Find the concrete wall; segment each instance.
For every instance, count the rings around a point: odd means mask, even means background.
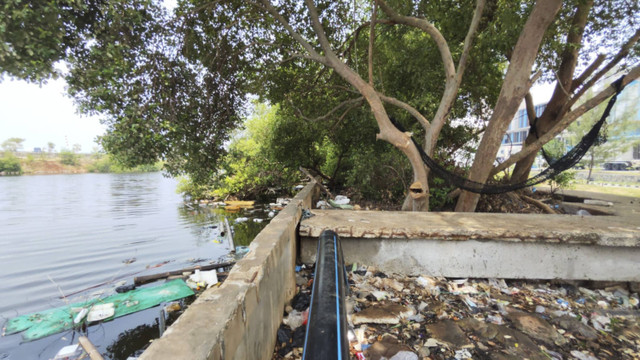
[[[550,243],[524,243],[497,241],[480,241],[476,240],[456,241],[432,239],[384,239],[340,238],[346,262],[372,265],[386,273],[400,273],[410,275],[423,275],[453,277],[547,279],[625,281],[640,281],[639,263],[640,259],[640,248],[612,247]],[[302,238],[302,262],[307,263],[315,262],[317,238]]]
[[[251,244],[249,253],[233,267],[227,279],[219,288],[213,288],[204,292],[167,331],[146,350],[140,359],[167,360],[186,359],[190,360],[235,359],[266,359],[271,358],[276,339],[276,332],[282,320],[284,305],[293,297],[295,290],[295,275],[294,270],[297,248],[297,228],[303,208],[310,208],[319,191],[317,185],[311,183],[301,191],[286,208],[279,213],[258,235]]]
[[[346,264],[356,263],[374,266],[385,272],[409,274],[454,277],[598,280],[613,281],[640,281],[640,230],[637,217],[552,215],[449,213],[415,213],[325,210],[312,210],[317,216],[301,221],[301,260],[306,263],[314,263],[317,238],[323,229],[332,229],[340,235]]]

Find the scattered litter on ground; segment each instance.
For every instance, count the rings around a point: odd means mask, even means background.
[[[346,299],[349,324],[353,328],[351,338],[351,359],[437,359],[441,360],[464,359],[516,359],[549,360],[640,359],[640,311],[638,304],[637,284],[617,283],[611,284],[550,281],[530,281],[495,279],[450,279],[439,277],[386,274],[374,268],[350,263],[347,267],[351,294]],[[313,266],[296,266],[297,295],[285,308],[284,322],[279,329],[273,359],[302,359],[303,343],[294,341],[294,333],[303,338],[306,327],[299,324],[308,308],[307,302],[313,282]]]
[[[337,195],[333,201],[338,205],[347,205],[350,203],[350,199],[347,197],[343,195]]]

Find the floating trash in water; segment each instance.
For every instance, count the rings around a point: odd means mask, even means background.
[[[5,325],[7,335],[23,332],[23,340],[30,341],[38,339],[70,329],[74,327],[73,319],[86,308],[90,309],[87,315],[87,322],[108,320],[133,313],[155,306],[163,302],[177,300],[194,294],[182,279],[170,281],[162,285],[137,289],[121,294],[115,294],[105,298],[70,304],[61,307],[30,314],[22,315],[8,320]]]
[[[237,255],[244,255],[249,252],[249,247],[247,246],[236,246],[235,250]]]
[[[85,357],[86,355],[85,351],[77,344],[65,346],[61,348],[52,360],[68,360],[81,359]]]

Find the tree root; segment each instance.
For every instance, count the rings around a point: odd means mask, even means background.
[[[525,195],[521,194],[520,197],[527,202],[535,206],[536,206],[544,211],[549,214],[557,214],[559,213],[547,205],[540,201]]]

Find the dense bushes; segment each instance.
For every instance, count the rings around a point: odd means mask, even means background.
[[[22,173],[22,168],[21,168],[19,159],[9,152],[5,152],[5,153],[0,159],[0,173]]]
[[[302,167],[308,169],[313,175],[321,177],[331,189],[348,193],[353,198],[396,202],[401,201],[404,190],[403,183],[410,181],[412,173],[404,156],[386,143],[374,140],[376,132],[375,123],[364,114],[356,114],[347,123],[335,125],[330,122],[304,122],[280,107],[254,103],[253,114],[245,122],[243,130],[239,131],[229,145],[220,170],[208,184],[195,184],[187,178],[181,179],[178,191],[196,198],[223,198],[230,195],[240,198],[255,198],[263,194],[286,193],[305,176],[298,169]]]
[[[62,150],[59,154],[60,162],[65,165],[75,166],[79,164],[79,156],[76,154],[70,151],[66,150]]]

